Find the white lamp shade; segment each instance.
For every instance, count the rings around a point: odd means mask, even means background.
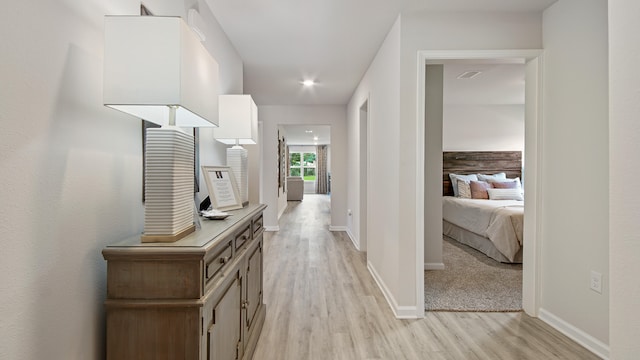
[[[175,125],[186,127],[218,126],[218,65],[194,34],[180,17],[136,16],[106,16],[105,21],[104,86],[103,99],[105,105],[161,125],[166,125],[169,121],[169,106],[177,106]]]
[[[257,107],[251,95],[220,95],[218,99],[219,115],[219,128],[214,129],[214,138],[220,142],[231,145],[236,144],[236,140],[240,144],[256,144],[258,137],[258,118]]]

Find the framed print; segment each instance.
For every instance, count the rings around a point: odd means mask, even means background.
[[[243,208],[242,203],[232,170],[228,167],[222,166],[202,166],[202,170],[204,175],[211,202],[214,209],[221,210],[230,210]]]

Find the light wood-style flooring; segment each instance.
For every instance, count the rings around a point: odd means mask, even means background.
[[[265,233],[264,252],[264,298],[267,308],[266,320],[253,360],[360,359],[533,359],[599,359],[597,357],[541,321],[521,313],[465,313],[427,312],[423,320],[396,320],[386,301],[366,268],[366,255],[357,251],[345,233],[329,231],[329,196],[305,194],[303,202],[291,202],[281,219],[279,232]]]

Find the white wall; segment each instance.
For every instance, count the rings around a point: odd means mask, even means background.
[[[544,36],[544,83],[542,138],[542,167],[540,177],[542,197],[542,215],[538,219],[541,230],[541,316],[557,320],[556,327],[576,327],[589,340],[596,340],[608,345],[609,337],[609,278],[608,238],[609,234],[608,115],[607,2],[600,0],[561,0],[545,11],[543,16]],[[591,270],[599,271],[603,276],[603,293],[599,294],[589,289]]]
[[[207,49],[214,57],[219,65],[220,79],[219,94],[243,94],[243,65],[242,60],[222,29],[204,0],[196,0],[194,5],[202,17],[205,28],[206,40],[204,44]],[[214,140],[213,128],[200,128],[199,133],[199,150],[200,166],[211,165],[226,165],[226,145]],[[259,162],[260,154],[258,145],[246,145],[249,155],[249,189],[250,199],[254,202],[258,202],[256,194],[259,193],[259,184],[255,181],[258,177]],[[204,174],[200,171],[199,181],[200,191],[197,195],[198,200],[202,201],[208,194]],[[145,5],[150,7],[146,0]]]
[[[640,71],[637,66],[640,55],[640,43],[636,40],[640,27],[636,17],[640,12],[640,2],[633,0],[609,0],[609,89],[610,109],[609,129],[610,163],[609,178],[610,184],[609,241],[610,283],[610,359],[625,360],[635,359],[640,353],[640,343],[638,339],[640,327],[640,283],[637,278],[640,273],[640,196],[635,192],[629,192],[628,180],[640,177],[640,132],[640,123],[637,118],[640,111]]]
[[[349,128],[348,152],[349,164],[349,209],[353,210],[348,231],[354,238],[354,243],[359,244],[359,229],[360,213],[358,209],[360,201],[359,182],[359,160],[360,156],[359,119],[360,107],[369,96],[368,129],[370,135],[369,150],[370,164],[368,186],[370,196],[368,200],[367,259],[369,265],[379,277],[378,282],[387,289],[383,290],[392,303],[398,304],[394,297],[398,292],[398,272],[399,268],[398,245],[398,219],[399,215],[397,190],[401,183],[399,174],[398,153],[399,75],[400,28],[400,18],[391,29],[373,61],[351,99],[348,106]]]
[[[346,230],[347,162],[344,155],[347,151],[346,120],[346,107],[337,105],[317,106],[286,106],[264,105],[259,107],[260,119],[263,123],[264,138],[262,143],[263,161],[263,199],[267,207],[264,213],[264,223],[267,230],[278,230],[278,210],[283,206],[278,204],[282,202],[286,203],[286,194],[279,192],[276,173],[277,169],[277,146],[278,129],[280,125],[331,125],[331,152],[332,182],[331,205],[331,230]]]
[[[416,87],[417,75],[416,56],[417,50],[478,49],[535,49],[541,47],[542,31],[540,14],[528,13],[418,13],[403,15],[402,29],[400,133],[400,153],[402,157],[400,173],[411,182],[400,188],[400,214],[399,239],[403,239],[400,243],[400,256],[405,259],[412,258],[416,250],[416,223],[423,220],[416,218],[416,179],[415,165],[416,161]],[[431,200],[425,202],[424,214],[439,214],[441,210],[441,168],[426,168],[425,173],[425,196]],[[441,246],[441,227],[434,223],[425,234],[425,253],[429,251],[430,246]],[[402,302],[415,301],[415,276],[402,278]],[[427,133],[425,143],[427,150],[432,142],[440,143],[442,134],[435,131]],[[401,265],[400,274],[415,274],[414,264],[405,260]],[[425,129],[429,129],[432,125],[426,124]]]
[[[417,76],[417,51],[422,50],[470,49],[540,49],[542,36],[540,14],[490,13],[425,13],[419,12],[402,15],[391,30],[369,69],[349,103],[349,136],[350,152],[357,152],[359,142],[357,129],[358,109],[366,97],[370,95],[371,171],[370,184],[371,192],[376,195],[369,204],[369,216],[372,226],[368,233],[368,258],[371,265],[388,290],[397,312],[415,316],[423,305],[416,303],[416,260],[417,245],[416,240],[416,226],[424,221],[416,217],[416,190],[418,183],[416,176],[417,110],[416,106]],[[440,189],[441,169],[427,169],[425,180],[428,186]],[[350,180],[349,208],[356,212],[358,187],[357,176]],[[426,202],[425,213],[438,214],[441,210],[441,202],[439,197]],[[433,227],[424,236],[441,242],[441,227]],[[427,134],[426,142],[441,141],[442,131]],[[351,156],[349,168],[355,174],[358,157]],[[356,233],[359,225],[354,214],[349,232]]]
[[[139,14],[139,1],[61,0],[43,1],[26,0],[5,3],[0,14],[0,121],[4,126],[0,134],[0,167],[2,171],[2,185],[0,189],[0,236],[3,248],[0,254],[0,359],[104,359],[104,308],[106,268],[101,252],[105,245],[141,232],[143,227],[143,211],[141,199],[142,165],[140,120],[102,106],[103,17],[107,14]],[[182,1],[148,0],[144,3],[157,14],[185,15],[189,5]],[[221,74],[221,89],[231,89],[242,83],[242,74],[235,71],[232,78]],[[215,54],[223,74],[230,63]],[[242,68],[239,58],[232,56],[235,70]],[[210,39],[224,35],[211,28]],[[236,51],[222,45],[218,54]]]
[[[444,105],[443,138],[443,151],[524,151],[524,104],[520,105]]]

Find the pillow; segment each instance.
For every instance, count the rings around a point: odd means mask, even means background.
[[[506,179],[506,173],[502,172],[503,173],[492,174],[494,175],[482,174],[477,174],[477,177],[479,181],[490,181],[500,179]]]
[[[460,179],[457,180],[458,192],[458,197],[461,198],[471,199],[471,195],[470,182],[466,180]]]
[[[487,190],[489,199],[494,200],[515,200],[522,201],[524,200],[521,192],[519,188],[491,188]]]
[[[511,180],[513,181],[492,181],[491,184],[493,188],[500,189],[509,189],[520,188],[520,186],[519,181]]]
[[[465,175],[461,175],[450,173],[449,175],[451,182],[453,188],[454,196],[458,197],[458,187],[457,180],[460,179],[470,181],[477,181],[478,179],[476,175],[476,174]]]
[[[519,177],[518,177],[514,179],[495,179],[488,181],[491,183],[493,188],[522,188],[521,182]]]
[[[487,190],[491,188],[491,184],[487,182],[481,181],[471,181],[470,183],[471,197],[473,199],[489,199],[489,198]]]

